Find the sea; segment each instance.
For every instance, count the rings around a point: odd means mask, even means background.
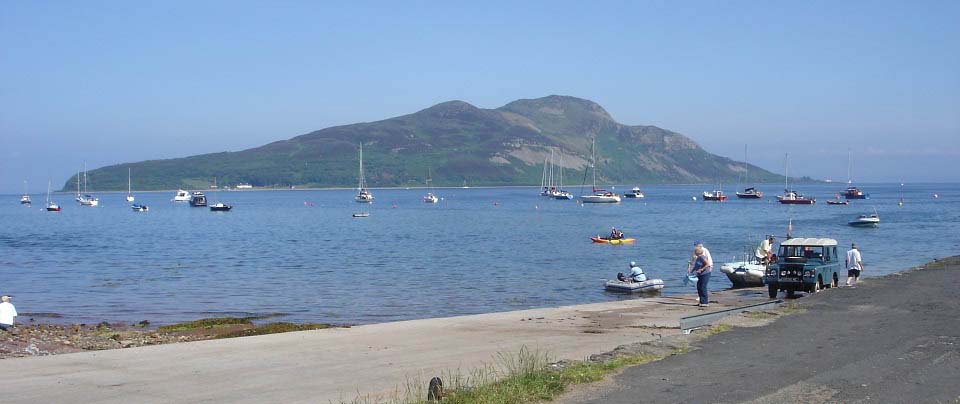
[[[819,200],[812,206],[781,206],[774,198],[783,189],[773,183],[757,187],[766,194],[761,200],[732,199],[721,203],[700,201],[703,185],[640,185],[647,197],[614,204],[581,204],[542,198],[537,187],[435,188],[441,203],[423,204],[424,189],[374,189],[375,203],[362,205],[353,201],[354,190],[267,190],[206,192],[209,199],[234,205],[231,212],[215,212],[172,201],[173,192],[136,192],[136,202],[149,205],[149,212],[133,212],[121,193],[99,193],[100,207],[80,207],[68,193],[52,195],[65,208],[59,213],[43,211],[45,195],[35,193],[33,206],[19,205],[19,195],[4,195],[0,204],[0,294],[13,295],[21,321],[89,323],[108,321],[167,323],[217,316],[271,316],[276,321],[363,324],[642,298],[604,292],[602,282],[628,270],[629,261],[637,261],[651,278],[664,279],[666,296],[696,293],[682,282],[694,241],[703,241],[717,264],[709,288],[716,291],[732,287],[719,268],[720,263],[739,260],[770,233],[782,239],[790,225],[794,236],[835,238],[844,252],[854,241],[862,249],[866,277],[888,274],[960,252],[960,184],[861,184],[872,197],[843,206],[826,205],[846,184],[797,185],[798,190]],[[613,225],[637,241],[630,245],[593,244],[589,237],[608,234]],[[878,228],[853,228],[846,223],[859,215],[874,213],[882,219]],[[634,185],[614,186],[622,194]],[[587,190],[570,186],[575,196]],[[369,217],[353,218],[357,212],[369,213]]]

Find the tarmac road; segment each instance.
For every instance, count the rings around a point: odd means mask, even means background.
[[[656,362],[627,369],[606,387],[591,393],[585,402],[600,403],[680,402],[685,403],[783,403],[792,402],[815,403],[837,402],[846,403],[872,402],[889,403],[960,403],[960,257],[950,257],[916,270],[866,280],[857,287],[829,290],[794,301],[808,311],[784,317],[765,327],[739,328],[711,337],[700,343],[702,349]]]

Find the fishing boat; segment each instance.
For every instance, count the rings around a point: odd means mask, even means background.
[[[432,177],[430,168],[428,166],[428,175],[426,181],[427,188],[428,190],[427,194],[423,198],[423,203],[429,203],[434,204],[439,202],[440,198],[435,195],[432,191]]]
[[[78,173],[77,184],[77,195],[76,199],[80,204],[82,206],[95,207],[99,205],[99,199],[95,197],[88,193],[88,183],[86,165],[84,165],[83,176],[83,192],[81,195],[80,188],[80,173]]]
[[[624,193],[623,197],[627,198],[636,199],[642,199],[646,196],[644,194],[640,189],[640,188],[635,186],[628,192]]]
[[[621,200],[620,196],[612,192],[603,189],[597,188],[596,147],[596,139],[594,136],[592,147],[592,152],[591,163],[593,174],[593,179],[592,192],[593,193],[579,196],[582,203],[619,203]]]
[[[618,245],[619,244],[631,244],[637,241],[633,238],[611,239],[597,236],[595,237],[590,237],[593,243]]]
[[[51,183],[52,182],[48,181],[48,187],[46,199],[46,211],[51,212],[60,212],[62,209],[60,205],[50,199]]]
[[[664,286],[664,281],[661,279],[650,279],[642,282],[631,282],[615,280],[607,280],[604,284],[605,290],[617,293],[632,293],[653,292],[660,291]]]
[[[784,195],[780,196],[777,196],[778,202],[782,204],[801,205],[811,205],[816,203],[815,198],[808,198],[796,191],[790,190],[788,185],[789,175],[789,155],[785,154],[785,182]]]
[[[27,181],[24,181],[24,192],[21,196],[20,200],[20,204],[30,205],[31,203],[31,198],[29,194],[28,195],[28,190]]]
[[[847,182],[848,186],[843,192],[843,196],[847,199],[869,199],[869,194],[865,193],[854,185],[853,186],[851,172],[852,165],[851,154],[848,149],[848,178]]]
[[[209,206],[210,211],[221,212],[226,212],[231,210],[232,206],[224,203],[222,202],[218,202]]]
[[[150,209],[147,205],[139,204],[134,204],[130,206],[132,210],[138,212],[146,212]]]
[[[198,191],[194,191],[189,202],[190,206],[195,207],[207,207],[207,201],[206,197],[203,192]]]
[[[868,215],[864,214],[859,215],[856,219],[849,222],[848,221],[848,225],[855,227],[878,227],[880,223],[880,219],[877,213]]]
[[[174,202],[188,202],[191,200],[191,196],[189,192],[181,189],[178,189],[173,199]]]
[[[763,197],[763,193],[759,191],[754,187],[748,187],[741,192],[734,192],[738,199],[760,199]],[[749,166],[747,162],[747,144],[744,147],[744,183],[748,183]]]
[[[128,192],[125,198],[127,202],[132,202],[136,199],[135,198],[132,194],[131,189],[131,168],[128,167]]]
[[[356,202],[361,203],[371,203],[374,201],[374,197],[372,193],[368,190],[366,185],[363,166],[363,156],[362,143],[361,141],[359,151],[359,165],[358,188],[358,193],[354,198]]]
[[[729,198],[720,190],[715,190],[711,192],[704,191],[702,194],[702,201],[716,201],[720,202],[725,201]]]

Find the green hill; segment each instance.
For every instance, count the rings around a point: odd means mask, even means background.
[[[364,160],[369,186],[374,187],[423,185],[429,166],[436,186],[459,186],[465,181],[471,185],[539,185],[544,160],[552,148],[563,153],[564,176],[568,185],[579,185],[589,164],[591,139],[597,137],[598,173],[604,183],[638,184],[649,183],[735,183],[743,170],[742,163],[711,154],[683,135],[653,126],[629,126],[618,123],[599,105],[589,100],[555,95],[542,98],[517,100],[497,109],[482,109],[461,101],[445,102],[411,114],[374,122],[331,127],[244,151],[206,154],[180,158],[113,165],[89,171],[88,176],[97,190],[126,190],[127,167],[134,171],[134,188],[140,190],[207,188],[215,177],[220,185],[247,183],[260,187],[355,187],[358,167],[358,143],[364,143]],[[750,182],[783,181],[781,176],[751,165]],[[74,189],[74,177],[64,185],[65,192]]]

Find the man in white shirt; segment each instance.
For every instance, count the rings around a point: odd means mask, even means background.
[[[761,264],[765,264],[769,263],[773,253],[773,248],[775,241],[775,237],[772,235],[762,241],[755,251],[755,255],[758,260]]]
[[[855,242],[851,247],[852,248],[846,252],[846,265],[848,272],[847,286],[854,286],[859,279],[863,267],[861,254]]]
[[[10,303],[11,297],[5,295],[0,298],[0,329],[5,331],[13,327],[14,322],[14,318],[18,315],[14,305]]]

